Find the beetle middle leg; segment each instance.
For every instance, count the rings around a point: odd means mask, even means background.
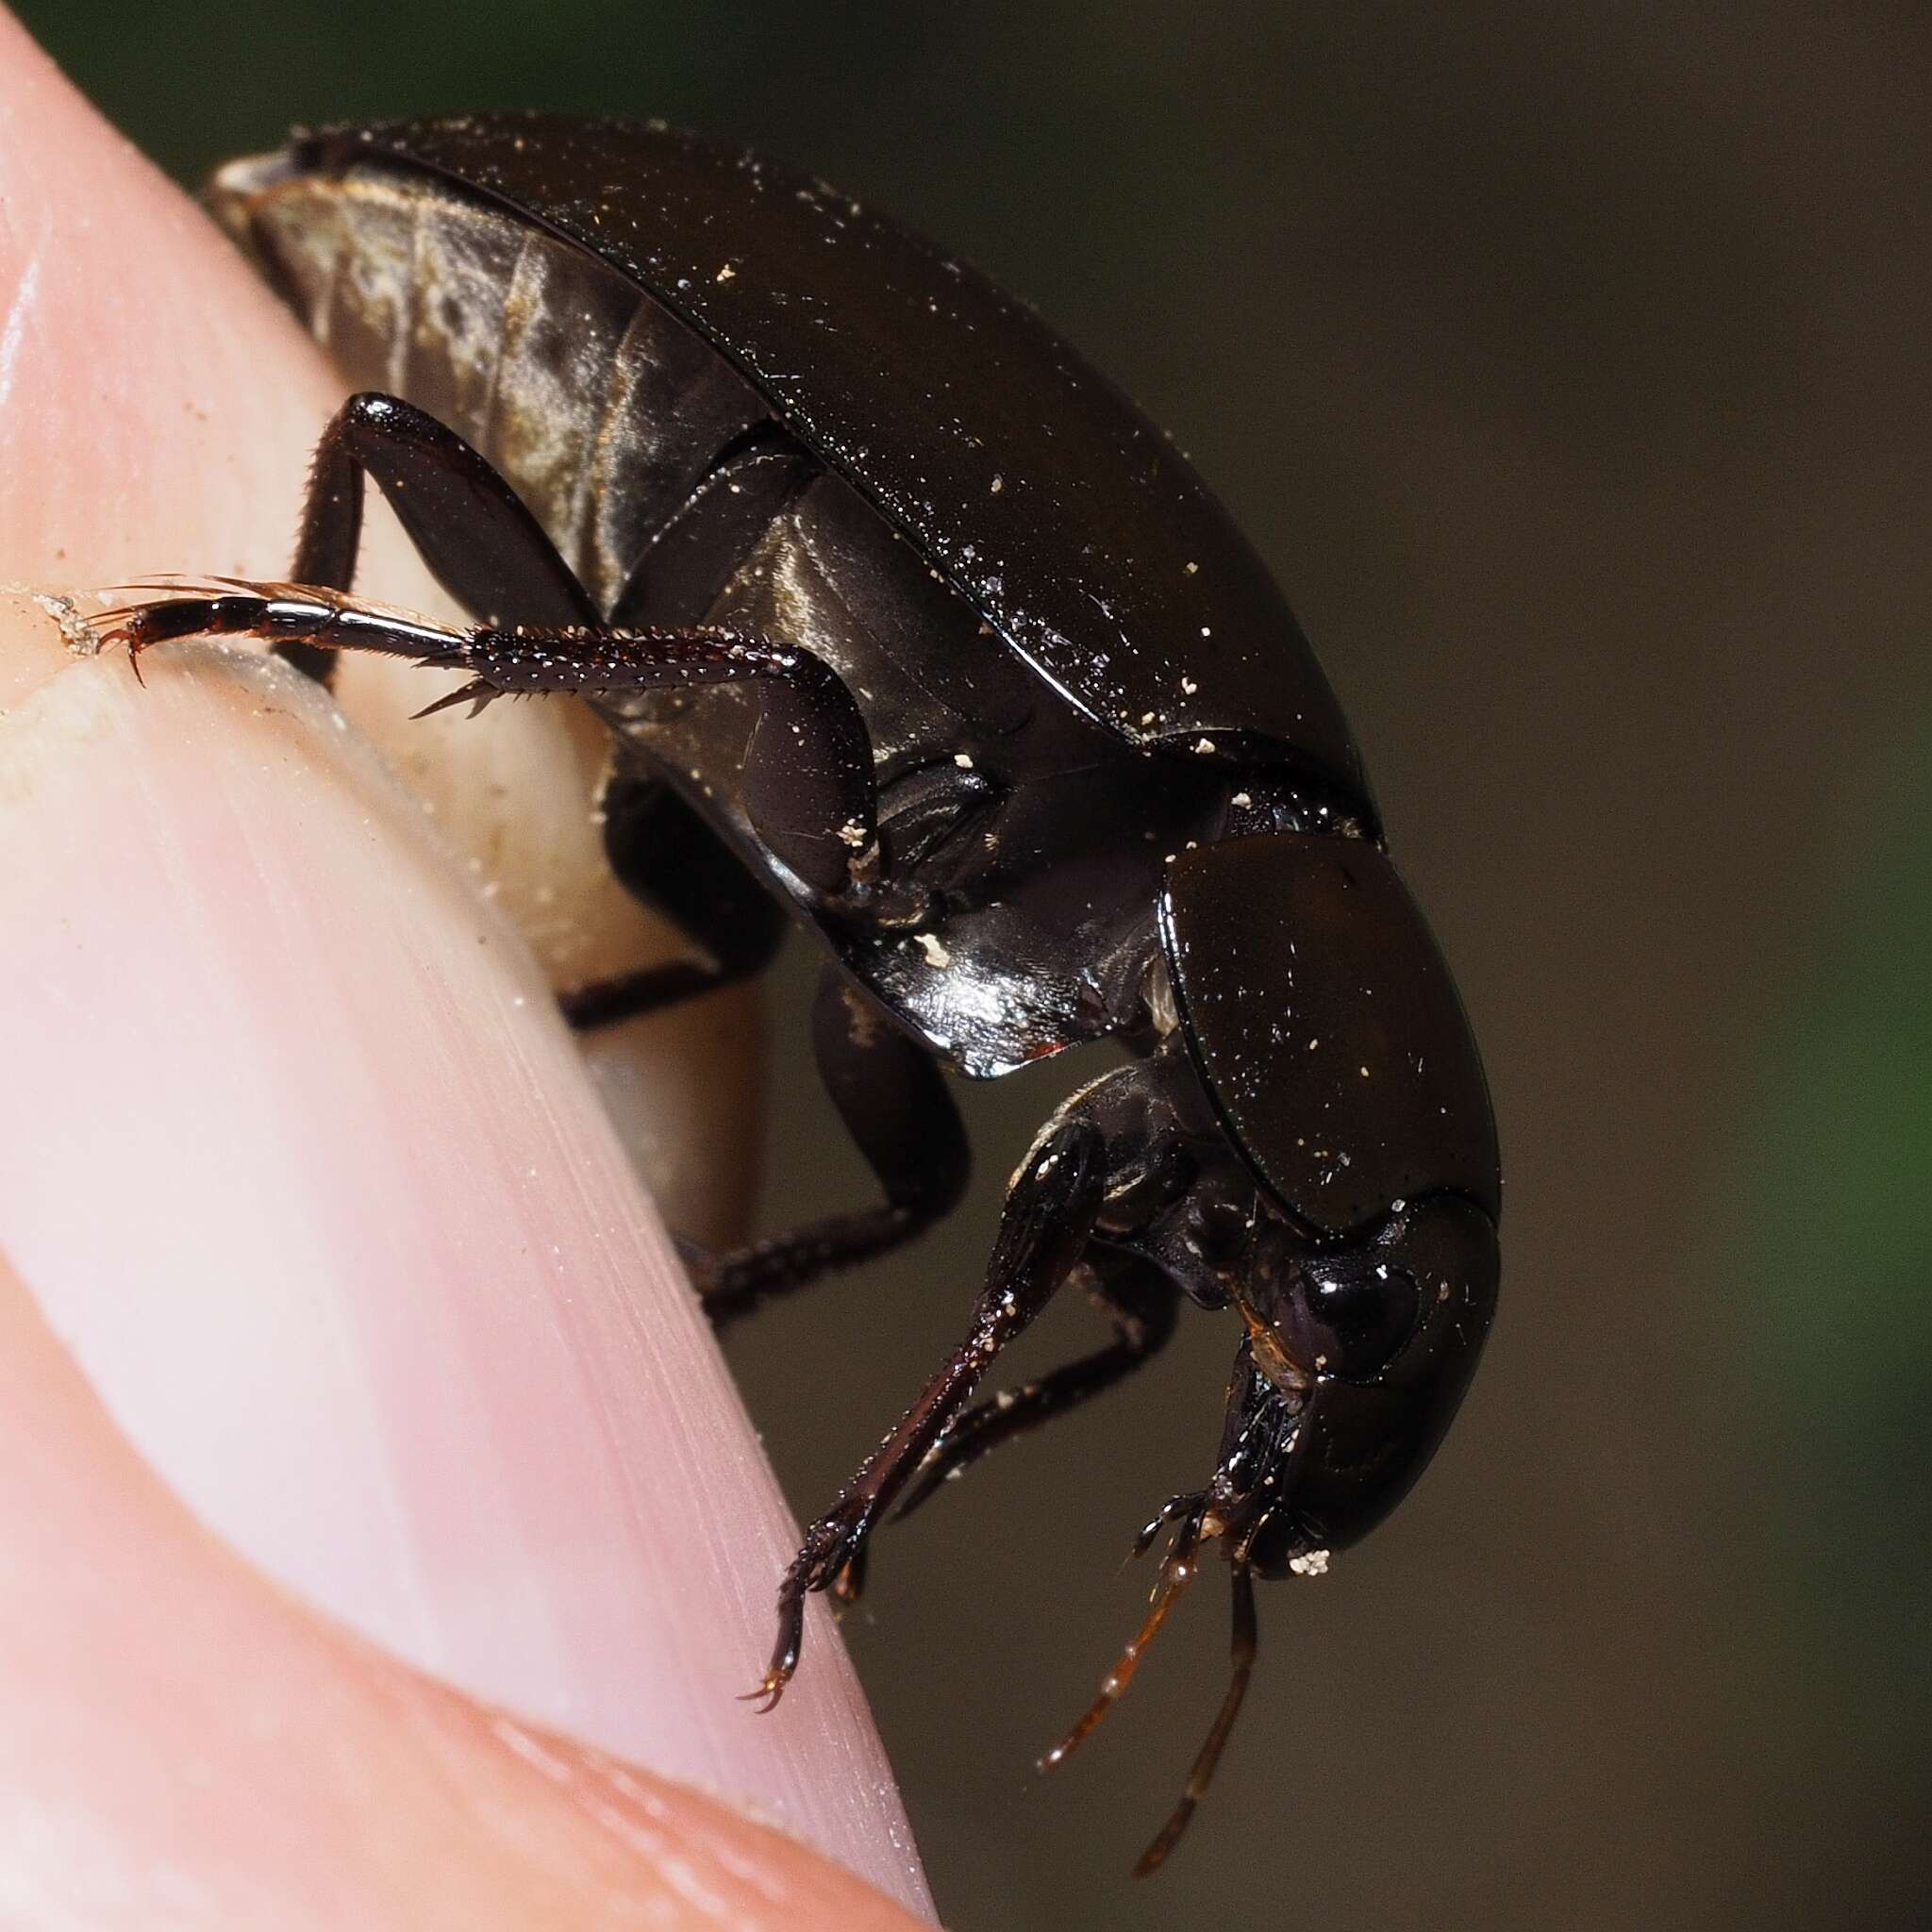
[[[253,635],[331,649],[359,649],[471,670],[476,680],[427,708],[467,700],[482,706],[508,692],[609,692],[750,679],[763,680],[767,696],[743,778],[749,817],[783,862],[831,895],[852,879],[856,861],[877,849],[870,737],[842,682],[815,656],[776,643],[707,629],[642,630],[591,626],[458,632],[301,586],[235,586],[234,593],[143,605],[104,619],[105,637],[125,638],[136,658],[153,644],[203,632]],[[721,1322],[744,1313],[765,1297],[907,1240],[957,1203],[970,1165],[962,1128],[933,1061],[841,975],[829,974],[818,1004],[815,1030],[821,1071],[836,1105],[887,1191],[885,1207],[833,1218],[723,1257],[705,1298]],[[678,964],[588,990],[565,1013],[583,1025],[699,991],[763,964],[782,934],[783,909],[766,893],[753,895],[735,856],[687,805],[643,782],[619,793],[620,808],[666,814],[710,862],[693,872],[622,877],[668,908],[715,954],[711,971]],[[760,757],[758,739],[769,730],[779,741]]]
[[[960,1415],[986,1370],[1004,1347],[1029,1324],[1078,1264],[1102,1203],[1107,1142],[1090,1121],[1064,1120],[1039,1142],[1008,1193],[991,1259],[966,1337],[843,1490],[831,1509],[812,1525],[779,1587],[779,1635],[756,1696],[774,1706],[798,1666],[806,1595],[829,1589],[858,1561],[874,1526],[916,1474],[924,1457]]]
[[[705,964],[684,958],[580,984],[558,995],[565,1022],[581,1032],[603,1027],[719,990],[761,972],[776,954],[790,924],[782,903],[755,878],[739,857],[697,810],[662,779],[621,761],[601,793],[605,848],[616,877],[630,895],[650,906],[708,956]]]
[[[791,1291],[821,1274],[888,1251],[914,1236],[956,1206],[970,1174],[970,1153],[957,1109],[934,1061],[835,966],[823,974],[813,1009],[813,1041],[821,1077],[849,1132],[885,1190],[884,1206],[831,1216],[719,1257],[705,1274],[700,1290],[706,1309],[720,1327],[746,1315],[767,1299]]]

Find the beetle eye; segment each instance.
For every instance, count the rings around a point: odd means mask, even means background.
[[[1307,1264],[1295,1285],[1291,1321],[1296,1351],[1304,1365],[1351,1380],[1369,1380],[1396,1356],[1416,1326],[1421,1298],[1416,1284],[1402,1268],[1367,1257],[1355,1256],[1318,1259]]]

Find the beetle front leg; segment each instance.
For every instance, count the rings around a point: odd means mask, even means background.
[[[892,1520],[904,1519],[994,1448],[1071,1410],[1118,1383],[1156,1356],[1174,1334],[1179,1293],[1157,1267],[1122,1252],[1093,1248],[1086,1259],[1094,1275],[1092,1296],[1115,1327],[1113,1341],[1017,1388],[1007,1390],[967,1410],[927,1454]]]
[[[1008,1193],[995,1246],[967,1335],[905,1415],[849,1482],[831,1509],[812,1525],[779,1588],[779,1631],[770,1664],[754,1696],[768,1709],[775,1704],[798,1665],[806,1595],[830,1588],[858,1559],[874,1528],[962,1411],[986,1370],[1005,1346],[1030,1324],[1079,1262],[1100,1207],[1105,1174],[1105,1139],[1092,1124],[1075,1120],[1058,1125],[1038,1144]]]

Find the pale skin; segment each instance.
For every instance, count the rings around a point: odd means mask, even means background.
[[[313,690],[260,660],[195,645],[149,655],[143,692],[118,654],[79,661],[30,591],[117,584],[170,568],[275,576],[285,568],[308,450],[341,386],[190,204],[134,156],[0,15],[0,1918],[22,1926],[912,1926],[931,1909],[870,1719],[829,1624],[773,1719],[741,1706],[769,1641],[772,1592],[796,1533],[578,1048],[554,1017],[550,984],[631,964],[661,938],[603,881],[584,804],[594,741],[532,705],[407,728],[435,688],[345,679],[345,703],[419,794]],[[600,1044],[598,1078],[682,1226],[727,1236],[741,1208],[755,1017],[719,1004]],[[391,531],[377,530],[366,588],[436,608]]]

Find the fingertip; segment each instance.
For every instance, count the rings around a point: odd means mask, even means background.
[[[731,1695],[769,1641],[774,1585],[796,1540],[751,1427],[525,950],[474,893],[479,854],[538,815],[505,807],[477,823],[454,797],[440,823],[471,855],[456,859],[317,695],[274,665],[155,653],[142,694],[120,658],[70,665],[43,612],[0,626],[0,1234],[31,1258],[33,1286],[124,1427],[196,1510],[273,1574],[430,1670],[762,1807],[924,1910],[924,1881],[868,1714],[828,1622],[813,1609],[811,1667],[778,1716],[755,1722]],[[342,387],[209,224],[79,98],[9,16],[0,16],[0,555],[31,582],[82,589],[171,567],[275,577],[285,566],[309,447]],[[741,1004],[718,1052],[698,1045],[672,1085],[699,1096],[712,1200],[736,1198],[715,1169],[743,1150],[749,1028]],[[665,1062],[660,1043],[604,1047],[641,1132],[693,1145],[643,1061]],[[596,851],[580,784],[575,847],[527,842],[507,875],[543,885]],[[434,597],[378,517],[372,583],[400,602]],[[606,894],[585,927],[613,955],[637,935]]]
[[[924,1885],[877,1740],[831,1623],[814,1607],[808,1664],[780,1712],[755,1720],[734,1698],[770,1640],[774,1588],[797,1537],[713,1341],[524,947],[469,884],[423,815],[315,690],[274,661],[193,646],[153,656],[144,693],[112,657],[72,666],[0,727],[0,1057],[10,1085],[0,1121],[0,1235],[122,1428],[203,1520],[273,1574],[409,1661],[533,1720],[758,1807],[922,1909]]]
[[[9,1662],[6,1724],[0,1725],[0,1807],[22,1827],[10,1833],[4,1885],[8,1924],[83,1924],[107,1932],[192,1923],[208,1932],[458,1924],[475,1932],[647,1924],[675,1932],[904,1932],[918,1921],[797,1840],[707,1795],[520,1722],[408,1668],[280,1593],[192,1521],[124,1441],[0,1254],[0,1642]]]

